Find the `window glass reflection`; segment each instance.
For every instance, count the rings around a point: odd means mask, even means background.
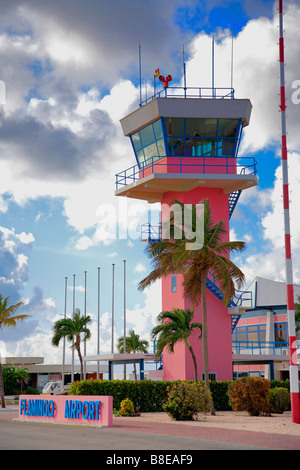
[[[140,137],[139,132],[136,133],[131,136],[133,145],[135,150],[137,151],[141,149],[142,147],[142,145]]]
[[[217,133],[217,119],[186,119],[186,136],[195,137],[199,136],[202,137],[216,137]]]
[[[158,156],[158,152],[156,143],[154,143],[144,148],[144,153],[146,160],[147,160],[153,157]]]
[[[166,153],[164,141],[163,139],[162,139],[157,142],[158,154],[161,157],[166,156]]]
[[[154,157],[177,156],[208,157],[234,157],[234,151],[237,147],[236,140],[240,138],[240,128],[237,136],[237,130],[239,127],[239,120],[235,119],[197,118],[162,118],[145,127],[131,136],[133,145],[137,157],[138,163]],[[166,138],[168,147],[166,150]]]
[[[183,156],[184,154],[184,139],[182,138],[168,138],[168,146],[169,152],[167,153],[171,156]]]
[[[184,136],[184,119],[178,118],[167,118],[165,119],[166,131],[168,136]]]
[[[235,137],[236,135],[238,124],[238,120],[236,119],[219,119],[219,136],[222,137]]]
[[[233,153],[235,141],[234,139],[222,139],[218,142],[220,142],[221,154],[221,156],[231,156]]]
[[[156,140],[163,138],[163,133],[161,120],[160,120],[153,122],[153,127],[155,135]]]
[[[149,145],[155,141],[154,131],[153,130],[153,126],[151,125],[146,127],[140,131],[140,135],[142,142],[143,147],[145,147]]]

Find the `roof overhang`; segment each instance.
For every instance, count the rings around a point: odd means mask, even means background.
[[[212,174],[181,174],[179,179],[178,174],[164,173],[153,173],[133,183],[116,190],[115,195],[138,199],[146,200],[150,203],[159,202],[163,199],[164,194],[170,191],[179,191],[186,192],[198,187],[213,188],[221,188],[225,194],[230,194],[236,191],[245,189],[258,185],[258,180],[257,176],[253,174],[249,175],[226,175],[222,174],[218,175]]]
[[[133,133],[153,122],[161,117],[180,118],[206,118],[204,119],[217,118],[242,119],[243,127],[248,126],[250,119],[252,109],[252,105],[249,99],[218,99],[182,98],[169,98],[157,98],[136,110],[120,120],[124,135],[128,136]]]

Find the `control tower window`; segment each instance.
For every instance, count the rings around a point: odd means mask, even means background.
[[[161,119],[160,119],[149,125],[137,132],[131,135],[131,139],[138,163],[140,167],[150,164],[155,161],[162,157],[166,156],[166,152],[164,140],[164,136],[163,132]]]
[[[196,118],[165,118],[165,123],[168,145],[168,156],[207,157],[235,157],[237,145],[240,138],[240,121],[236,119]]]

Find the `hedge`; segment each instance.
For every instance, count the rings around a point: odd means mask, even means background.
[[[182,382],[180,381],[160,381],[144,380],[135,382],[128,380],[103,380],[90,379],[74,382],[71,386],[69,395],[109,395],[113,396],[113,406],[115,410],[119,410],[122,400],[128,398],[133,402],[135,409],[141,412],[159,412],[163,411],[163,405],[167,399],[168,395],[168,388],[175,382]],[[228,386],[233,381],[215,381],[210,383],[210,387],[216,411],[228,411],[232,410],[229,400],[228,393]],[[284,381],[271,381],[271,388],[280,387],[284,387],[289,389],[289,380]],[[193,381],[184,381],[188,383]]]
[[[71,386],[69,394],[72,395],[113,395],[113,408],[119,411],[122,400],[129,398],[133,403],[135,408],[141,412],[158,412],[163,411],[162,405],[168,397],[168,393],[167,389],[172,382],[164,381],[158,381],[144,380],[135,382],[128,380],[101,380],[89,379],[78,382],[74,382]]]

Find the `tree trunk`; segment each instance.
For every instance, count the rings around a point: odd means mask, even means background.
[[[204,271],[201,275],[201,294],[202,316],[202,344],[203,362],[204,376],[205,384],[210,391],[209,376],[209,368],[208,345],[208,341],[207,314],[206,291],[206,285],[207,271]],[[213,401],[211,398],[211,415],[215,415],[215,411]]]
[[[197,367],[196,358],[193,350],[192,347],[188,341],[186,341],[187,343],[188,348],[192,356],[194,367],[195,382],[197,383],[198,381],[197,371]]]
[[[81,378],[82,381],[83,379],[83,361],[80,348],[80,338],[76,340],[76,347],[80,363],[80,367],[81,373],[80,372]]]
[[[137,381],[137,374],[136,369],[136,365],[134,362],[134,371],[135,381]]]
[[[1,407],[4,408],[5,408],[5,396],[4,385],[3,374],[1,360],[0,362],[0,379],[1,397]]]

